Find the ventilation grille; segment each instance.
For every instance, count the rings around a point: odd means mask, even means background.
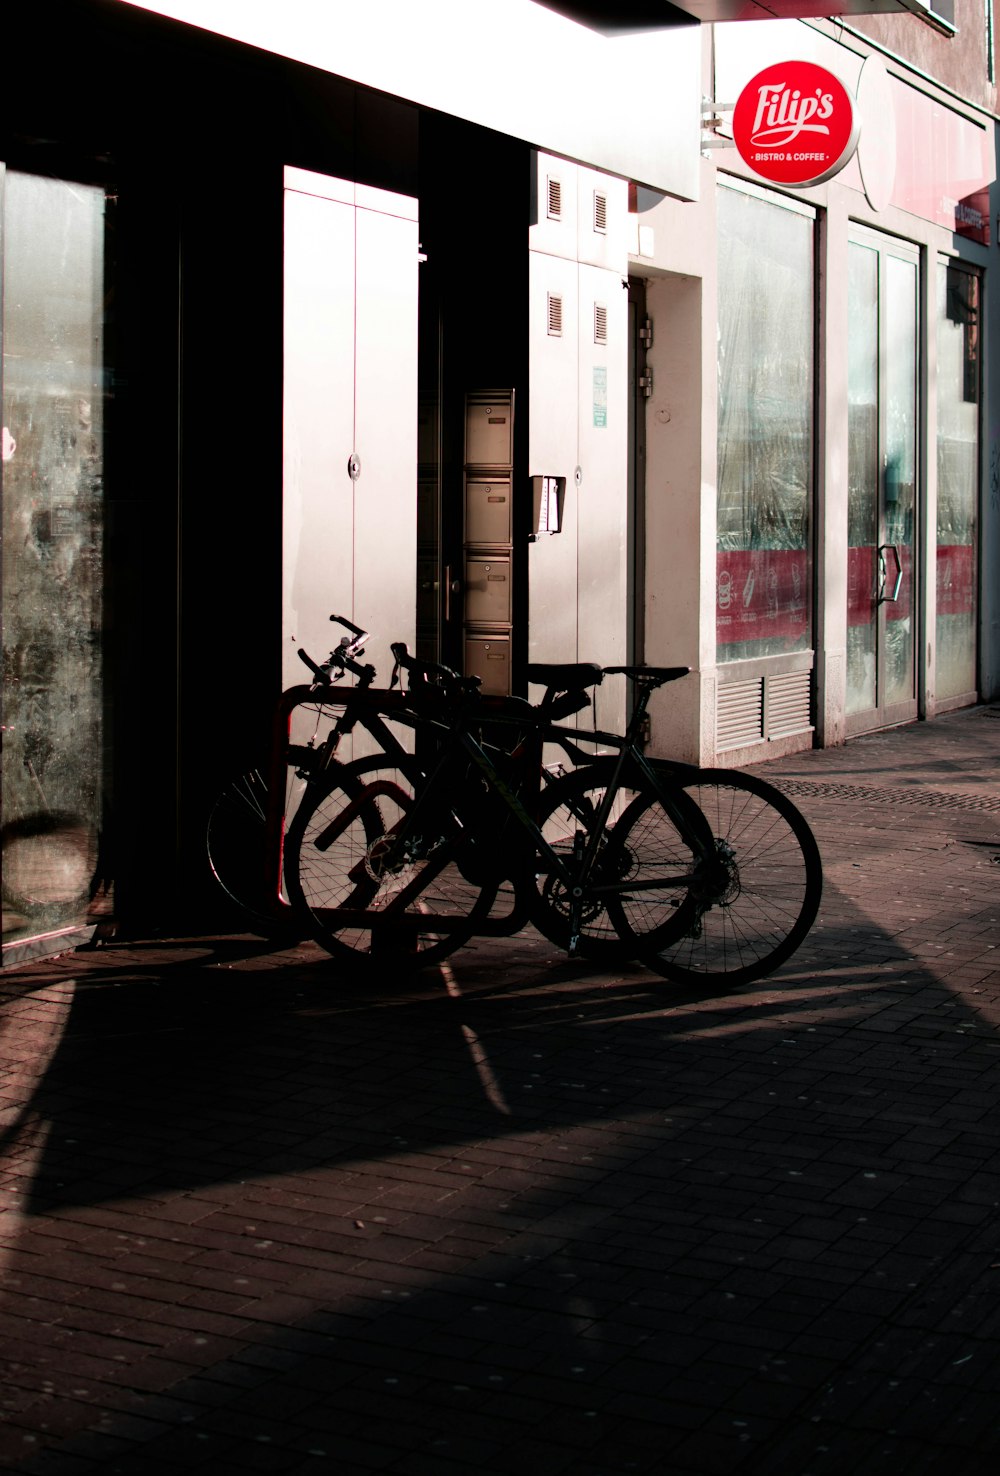
[[[599,303],[594,303],[594,341],[598,344],[606,344],[608,340],[608,318],[606,305]]]
[[[716,746],[719,751],[748,745],[760,741],[763,733],[763,685],[760,679],[722,684],[718,690],[716,737]]]
[[[548,293],[547,298],[547,331],[550,336],[561,336],[563,319],[563,300],[561,296]]]
[[[719,685],[717,701],[716,747],[719,752],[811,731],[812,674],[808,669]]]
[[[768,738],[785,736],[810,729],[810,671],[801,671],[772,676],[766,679],[765,686],[766,709],[765,718],[765,733]]]
[[[561,220],[562,216],[561,181],[557,178],[547,176],[547,215],[549,219]]]
[[[605,234],[607,230],[607,196],[602,192],[594,191],[594,206],[593,227],[595,232]]]

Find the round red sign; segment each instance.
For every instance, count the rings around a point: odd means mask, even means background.
[[[733,113],[733,137],[743,161],[760,176],[772,182],[795,188],[816,184],[838,172],[851,158],[857,143],[858,127],[851,94],[835,75],[812,62],[792,61],[770,66],[756,75],[741,91]]]

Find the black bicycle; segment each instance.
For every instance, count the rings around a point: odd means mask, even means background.
[[[542,704],[482,697],[476,681],[413,658],[399,645],[393,653],[410,680],[405,703],[393,715],[412,735],[412,748],[397,737],[350,764],[331,763],[320,781],[310,784],[287,832],[284,872],[290,900],[318,940],[355,972],[389,964],[409,969],[441,959],[475,934],[511,934],[530,921],[560,946],[604,958],[636,958],[669,978],[745,983],[771,972],[794,952],[814,922],[822,890],[821,860],[809,827],[790,801],[762,780],[733,771],[709,770],[644,758],[638,738],[651,691],[687,673],[685,668],[535,666],[527,675],[547,689]],[[624,736],[560,727],[560,720],[588,704],[587,689],[618,673],[636,684],[634,711]],[[545,744],[558,743],[574,768],[546,768],[541,761]],[[615,749],[611,756],[589,756],[580,744]],[[369,689],[358,701],[359,709],[385,699]]]

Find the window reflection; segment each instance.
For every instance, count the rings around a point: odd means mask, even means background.
[[[718,193],[719,275],[719,358],[717,581],[717,658],[720,662],[806,649],[812,645],[810,536],[813,463],[813,219],[725,186]]]
[[[100,188],[7,172],[3,199],[2,284],[3,704],[3,924],[4,942],[87,920],[99,844],[102,797],[103,411],[104,196]]]

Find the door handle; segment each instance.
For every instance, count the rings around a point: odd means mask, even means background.
[[[887,544],[879,547],[878,551],[880,584],[877,603],[897,602],[902,582],[902,566],[898,546],[894,544]],[[895,566],[895,575],[892,593],[886,594],[886,584],[887,568],[885,555],[887,551],[891,553]]]
[[[461,581],[457,578],[452,578],[451,566],[445,566],[444,573],[444,622],[451,620],[451,593],[458,593],[461,589]]]

